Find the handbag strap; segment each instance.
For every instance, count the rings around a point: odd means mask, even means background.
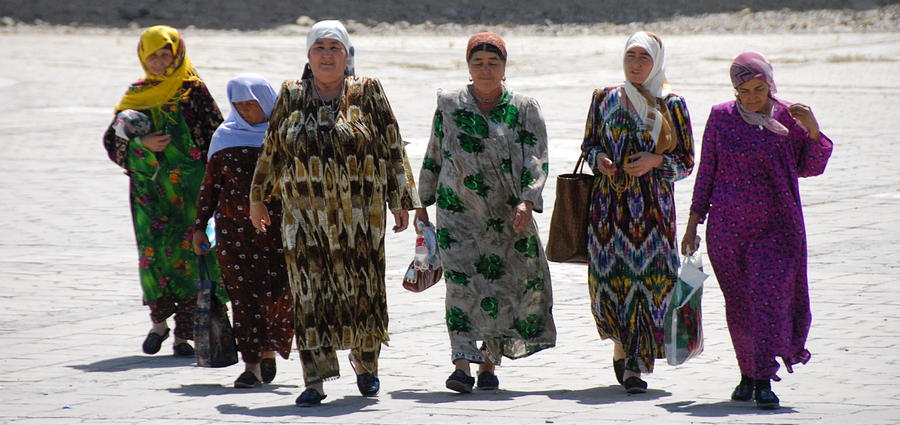
[[[202,281],[210,281],[209,276],[208,270],[206,262],[206,255],[198,255],[198,263],[199,279]]]
[[[582,153],[576,163],[573,172],[573,174],[580,174],[583,170],[584,164],[586,163],[585,158],[583,153]]]

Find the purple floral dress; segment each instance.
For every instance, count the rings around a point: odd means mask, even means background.
[[[704,132],[701,161],[694,189],[691,212],[705,219],[709,214],[706,234],[709,257],[725,299],[727,322],[741,372],[754,379],[778,379],[776,357],[781,357],[789,373],[792,365],[807,362],[811,355],[805,346],[811,320],[807,282],[806,236],[797,178],[822,174],[833,149],[832,141],[822,134],[816,140],[810,139],[807,132],[779,102],[774,107],[772,115],[790,131],[786,137],[746,123],[738,113],[736,100],[713,106]]]

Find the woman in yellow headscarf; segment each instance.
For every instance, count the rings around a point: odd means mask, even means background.
[[[195,304],[195,281],[198,277],[198,258],[192,250],[191,241],[196,210],[195,205],[203,175],[208,146],[212,135],[223,118],[214,100],[186,54],[184,40],[175,28],[155,25],[142,32],[137,52],[146,77],[131,86],[116,107],[116,116],[102,139],[110,159],[123,168],[130,179],[130,202],[139,255],[139,269],[144,303],[150,307],[153,326],[143,344],[143,352],[155,355],[170,332],[166,319],[175,314],[174,355],[194,355],[194,350],[186,341],[193,338],[193,312]],[[214,276],[219,272],[212,255],[206,260]]]

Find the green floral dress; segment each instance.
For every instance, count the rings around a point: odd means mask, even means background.
[[[499,364],[502,357],[519,358],[555,345],[556,331],[551,311],[552,295],[548,265],[535,223],[517,234],[513,229],[511,219],[515,206],[522,201],[532,201],[535,212],[542,212],[542,190],[548,173],[546,129],[538,104],[534,99],[505,91],[497,106],[486,116],[479,111],[468,89],[449,92],[439,91],[432,132],[419,179],[419,196],[425,206],[436,204],[438,243],[446,281],[446,321],[451,340],[452,358],[483,362],[482,348],[488,353],[492,362]],[[482,347],[476,346],[476,341],[483,341]]]
[[[185,82],[185,89],[191,91],[184,101],[142,111],[153,121],[151,131],[163,131],[171,136],[171,142],[163,152],[155,153],[142,146],[138,138],[128,140],[117,136],[111,124],[104,137],[104,144],[111,159],[126,170],[131,182],[130,197],[133,221],[139,253],[139,272],[144,302],[149,304],[161,298],[186,299],[196,294],[195,281],[198,277],[198,259],[191,246],[197,199],[204,172],[206,154],[210,139],[223,117],[203,82]],[[219,280],[219,269],[214,255],[207,255],[206,260],[212,280]]]

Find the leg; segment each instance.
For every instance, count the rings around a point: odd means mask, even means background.
[[[380,380],[378,376],[378,362],[380,351],[381,343],[370,340],[362,347],[356,347],[351,350],[350,358],[351,363],[355,370],[357,379],[357,386],[361,394],[365,397],[373,397],[377,395],[380,389]]]
[[[173,348],[175,355],[182,356],[192,356],[195,354],[193,349],[187,341],[193,339],[194,313],[196,306],[196,298],[192,297],[176,300],[176,306]]]
[[[142,349],[145,354],[155,354],[160,350],[162,342],[169,336],[169,328],[166,319],[175,313],[175,307],[174,302],[171,297],[162,297],[146,304],[150,309],[150,314],[152,325],[151,329],[143,343]]]

